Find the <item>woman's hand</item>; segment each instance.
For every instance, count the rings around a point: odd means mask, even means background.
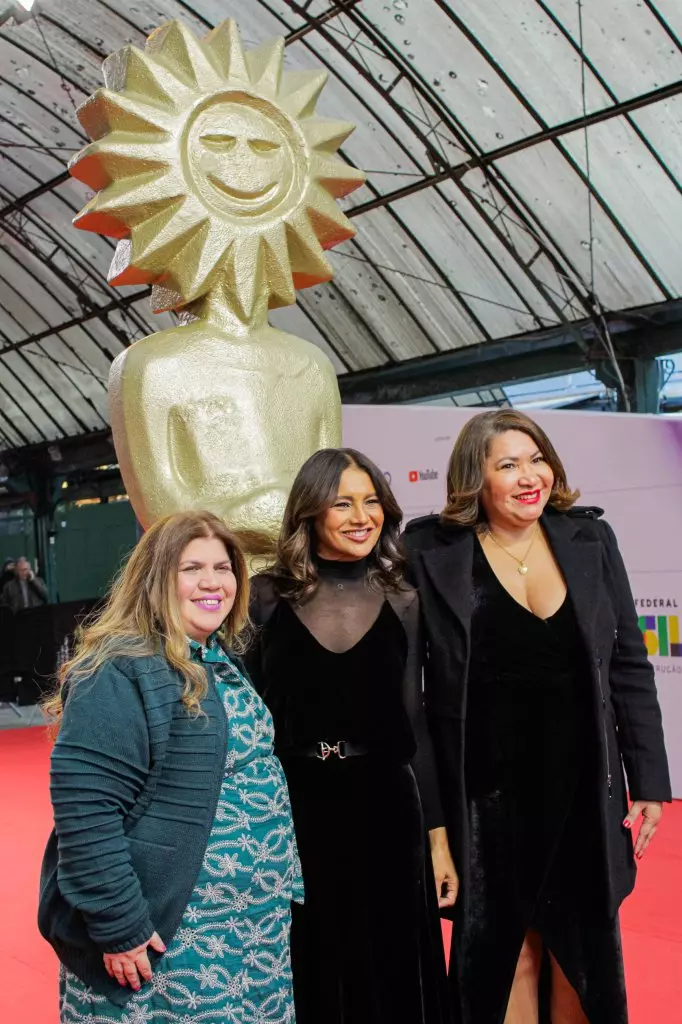
[[[103,956],[105,968],[110,976],[115,979],[124,987],[128,983],[134,991],[138,991],[143,983],[152,980],[152,971],[146,948],[150,947],[160,953],[166,952],[166,947],[158,933],[154,932],[151,938],[145,943],[131,950],[121,953],[104,953]]]
[[[623,823],[625,828],[632,829],[641,813],[642,823],[635,844],[634,851],[636,858],[641,859],[656,831],[662,816],[663,808],[661,802],[641,801],[635,801]]]
[[[449,848],[446,829],[443,827],[431,830],[429,834],[432,860],[439,906],[440,909],[454,906],[457,897],[459,886],[459,880]]]

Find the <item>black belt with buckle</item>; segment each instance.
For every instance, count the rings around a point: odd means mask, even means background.
[[[335,744],[331,744],[325,741],[321,741],[310,747],[304,748],[294,748],[282,752],[282,757],[295,757],[314,758],[324,761],[333,756],[341,760],[351,757],[366,756],[369,752],[366,747],[348,741],[340,740]]]

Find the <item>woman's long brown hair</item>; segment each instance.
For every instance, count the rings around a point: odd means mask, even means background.
[[[563,464],[545,431],[529,417],[520,411],[509,409],[498,409],[475,415],[464,425],[457,438],[449,463],[447,475],[447,501],[440,518],[443,522],[466,526],[474,526],[486,521],[480,498],[484,483],[484,467],[494,437],[511,430],[523,432],[532,439],[552,470],[554,477],[554,483],[549,501],[550,505],[561,511],[569,509],[579,497],[579,491],[570,490]]]
[[[202,666],[188,657],[187,642],[177,595],[177,576],[182,553],[189,543],[195,539],[215,537],[223,542],[230,558],[237,582],[235,603],[218,633],[221,642],[228,648],[239,644],[239,637],[248,620],[249,582],[244,555],[233,534],[219,518],[208,512],[200,511],[174,514],[155,522],[140,539],[113,585],[105,605],[80,630],[74,656],[59,670],[58,690],[43,703],[44,710],[58,724],[62,716],[64,685],[67,681],[70,686],[87,677],[92,677],[106,662],[118,656],[141,657],[161,653],[184,680],[183,702],[189,713],[198,714],[207,689],[206,673]]]

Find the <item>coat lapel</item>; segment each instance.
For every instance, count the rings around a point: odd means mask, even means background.
[[[424,566],[435,587],[445,602],[463,626],[466,634],[469,634],[472,610],[471,585],[472,578],[474,534],[472,530],[460,530],[455,532],[444,534],[442,545],[423,553]]]
[[[579,626],[589,649],[593,644],[602,576],[602,549],[598,540],[587,537],[574,520],[567,516],[550,511],[543,516],[543,526],[558,564],[563,574]]]
[[[593,642],[602,577],[602,554],[600,542],[586,535],[571,517],[550,510],[543,517],[542,522],[551,547],[564,577],[580,629],[589,647]],[[475,536],[473,530],[444,531],[442,544],[423,553],[423,563],[427,573],[441,597],[462,625],[467,636],[470,632],[472,609],[471,585]]]

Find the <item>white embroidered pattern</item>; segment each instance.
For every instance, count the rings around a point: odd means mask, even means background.
[[[295,1024],[289,942],[292,899],[302,900],[302,883],[286,779],[273,750],[274,730],[271,716],[254,689],[228,661],[213,665],[229,724],[229,738],[219,804],[198,878],[181,924],[150,981],[121,1008],[89,988],[63,967],[60,976],[60,1024],[289,1024]]]

